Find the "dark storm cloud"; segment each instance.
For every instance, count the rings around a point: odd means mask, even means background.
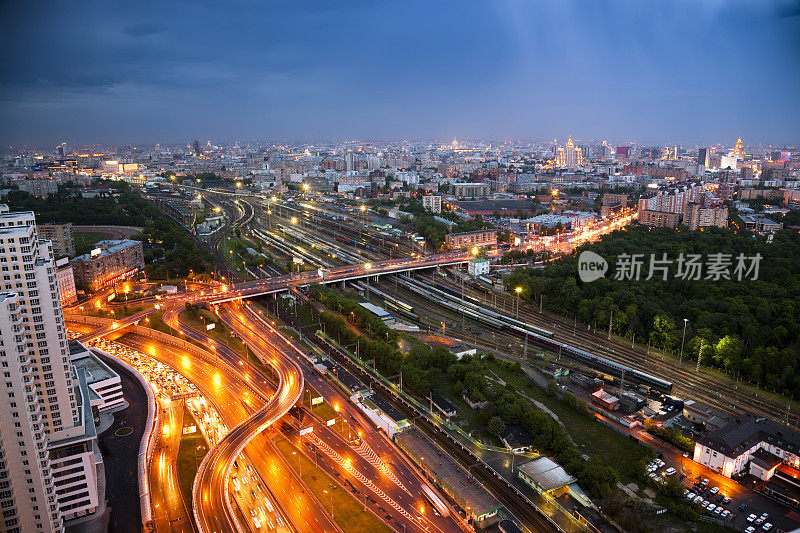
[[[180,141],[198,136],[214,139],[475,136],[542,138],[557,136],[632,138],[656,142],[709,141],[743,135],[750,140],[796,140],[800,109],[800,63],[794,2],[664,0],[600,2],[575,0],[554,2],[501,1],[365,2],[253,2],[3,3],[0,14],[7,23],[0,37],[0,140],[4,143],[51,143],[61,138],[71,142]]]

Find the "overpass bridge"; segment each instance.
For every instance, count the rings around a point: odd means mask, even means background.
[[[324,276],[320,276],[319,270],[293,275],[287,275],[243,282],[227,288],[206,289],[164,297],[154,306],[127,317],[113,320],[93,331],[80,336],[77,340],[87,342],[121,330],[140,321],[160,308],[164,309],[186,303],[197,303],[206,302],[213,305],[260,296],[274,294],[316,283],[324,284],[357,280],[410,271],[445,266],[450,266],[468,262],[471,257],[468,253],[447,253],[414,258],[403,258],[336,267],[327,269]]]
[[[325,275],[320,275],[320,271],[307,272],[296,275],[282,276],[250,281],[237,284],[225,292],[199,298],[198,301],[206,301],[211,304],[219,304],[231,301],[278,293],[289,290],[293,287],[307,286],[314,283],[327,284],[376,277],[384,275],[443,266],[450,266],[468,262],[471,257],[468,253],[447,253],[414,258],[402,258],[337,267],[326,269]]]

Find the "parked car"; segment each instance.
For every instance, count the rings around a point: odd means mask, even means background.
[[[713,487],[710,489],[710,493],[713,494],[717,494],[719,491],[719,487]]]
[[[746,520],[748,523],[752,523],[753,522],[757,519],[757,515],[753,514],[750,514],[747,518]]]
[[[690,501],[693,501],[696,495],[692,492],[690,492],[686,495],[686,499]]]
[[[703,500],[702,496],[698,496],[700,495],[696,496],[693,502],[694,503],[700,505],[703,501]]]
[[[711,502],[706,508],[706,510],[713,513],[717,506],[715,504],[711,504]]]
[[[728,504],[732,501],[730,497],[726,496],[723,499],[723,504],[727,505]]]
[[[743,511],[747,508],[747,504],[745,503],[743,503],[739,505],[739,511]]]
[[[723,510],[722,508],[718,506],[714,511],[714,514],[718,515],[722,515],[721,514]]]
[[[664,472],[666,476],[670,476],[676,473],[676,469],[672,467],[668,467]]]
[[[705,509],[707,509],[709,506],[710,505],[708,501],[704,500],[703,500],[701,504],[701,506]]]
[[[766,520],[768,517],[769,516],[767,512],[763,513],[760,517],[762,520]]]
[[[768,522],[762,526],[763,531],[767,532],[767,531],[771,530],[772,526],[772,524]]]
[[[751,526],[749,526],[745,529],[745,533],[753,533],[756,531],[755,527]]]

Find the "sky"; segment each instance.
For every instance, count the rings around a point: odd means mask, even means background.
[[[659,144],[732,142],[741,135],[747,144],[800,142],[800,0],[585,0],[515,1],[381,0],[136,2],[1,2],[0,15],[5,24],[0,38],[0,145],[50,146],[66,140],[70,144],[182,143],[195,138],[217,142],[252,139],[309,141],[357,139],[567,139],[602,139]]]

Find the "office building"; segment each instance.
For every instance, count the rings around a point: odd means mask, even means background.
[[[450,234],[446,235],[446,245],[450,248],[465,248],[494,246],[497,242],[497,231],[493,229],[489,230],[480,230],[468,232]]]
[[[739,137],[736,142],[733,150],[729,155],[734,158],[739,160],[743,160],[745,156],[742,139]]]
[[[710,152],[708,148],[700,148],[698,151],[697,164],[705,167],[706,168],[710,168]]]
[[[77,257],[71,261],[74,272],[76,285],[86,287],[92,291],[114,284],[127,278],[144,269],[143,249],[141,241],[127,240],[106,240],[97,243],[97,247],[89,253]]]
[[[73,223],[67,223],[63,224],[38,224],[40,238],[50,240],[52,245],[54,256],[58,258],[66,256],[72,257],[75,255]]]
[[[0,463],[0,507],[3,511],[0,530],[12,532],[42,531],[47,532],[64,532],[66,519],[95,512],[103,500],[98,493],[98,480],[102,475],[102,466],[90,404],[88,387],[84,372],[75,374],[70,360],[51,244],[39,238],[33,212],[9,212],[7,205],[0,205],[0,258],[2,281],[0,289],[0,359],[5,387],[0,405],[0,440],[3,459]]]
[[[422,196],[422,203],[424,208],[434,213],[441,213],[441,207],[442,197],[437,195]]]

